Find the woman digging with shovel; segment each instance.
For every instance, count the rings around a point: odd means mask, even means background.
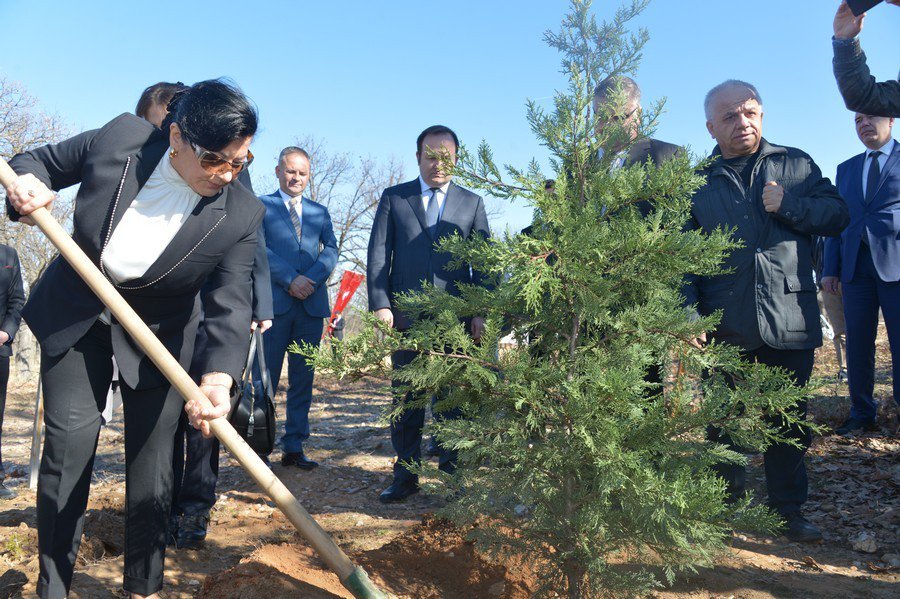
[[[224,81],[198,82],[170,103],[170,114],[161,131],[128,113],[100,128],[14,157],[10,164],[19,176],[7,189],[11,217],[18,220],[53,201],[54,191],[79,183],[72,237],[184,368],[189,367],[199,315],[198,291],[207,279],[210,290],[205,299],[205,322],[208,338],[200,389],[208,401],[190,401],[185,407],[193,425],[209,435],[209,421],[228,413],[231,386],[239,379],[248,348],[247,324],[251,319],[250,278],[263,206],[243,187],[229,185],[253,158],[248,148],[257,128],[257,111],[240,90]],[[155,597],[162,586],[166,528],[171,499],[173,438],[183,399],[68,263],[57,257],[35,287],[22,313],[42,347],[41,374],[45,397],[46,441],[39,474],[37,512],[40,560],[39,597],[56,599],[68,595],[81,536],[103,405],[110,382],[112,356],[119,365],[124,413],[126,473],[126,509],[124,555],[124,588],[134,597]]]

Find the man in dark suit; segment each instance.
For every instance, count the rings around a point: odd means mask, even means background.
[[[9,375],[9,364],[12,353],[11,346],[19,327],[21,316],[20,312],[25,302],[25,297],[18,256],[15,250],[9,246],[0,244],[0,312],[2,316],[0,320],[0,437],[2,437],[2,428]],[[2,443],[0,443],[0,499],[11,499],[15,497],[16,493],[4,486],[5,472],[2,463]]]
[[[594,90],[593,109],[596,120],[596,131],[598,138],[603,139],[606,130],[610,123],[618,124],[622,130],[611,133],[618,138],[611,139],[611,151],[615,154],[610,164],[611,169],[622,168],[651,161],[657,165],[677,155],[682,150],[679,146],[652,138],[647,137],[637,140],[642,109],[640,104],[641,96],[641,89],[634,80],[626,76],[612,76],[600,82]],[[643,215],[647,216],[653,207],[647,202],[641,202],[637,206]],[[615,104],[621,93],[625,98],[624,106]],[[602,147],[598,152],[598,159],[603,160],[605,152]]]
[[[875,347],[879,309],[883,314],[892,353],[894,399],[900,402],[900,285],[900,145],[891,137],[893,118],[879,117],[857,113],[855,119],[857,133],[867,150],[838,165],[836,183],[850,210],[851,222],[839,238],[827,238],[826,243],[823,287],[830,293],[843,295],[845,312],[851,409],[850,418],[835,431],[842,435],[875,427],[876,405],[873,396],[874,385]]]
[[[265,357],[273,385],[277,388],[287,347],[293,342],[318,345],[322,335],[323,319],[330,316],[327,282],[337,262],[338,250],[330,216],[326,207],[301,196],[310,179],[310,157],[305,150],[290,145],[281,151],[275,171],[279,182],[279,189],[268,195],[260,197],[266,209],[263,225],[265,234],[275,317],[272,328],[266,336]],[[302,356],[290,352],[288,360],[287,418],[285,425],[282,465],[310,470],[319,465],[305,456],[303,444],[309,437],[309,409],[311,404],[314,372]]]
[[[452,183],[452,176],[440,170],[441,161],[433,152],[446,153],[455,163],[459,145],[458,137],[452,130],[437,124],[424,130],[418,137],[416,155],[421,175],[417,179],[386,189],[379,202],[374,220],[368,249],[367,276],[369,307],[379,319],[402,332],[411,325],[410,317],[397,309],[396,296],[401,293],[421,290],[423,280],[456,296],[459,292],[457,284],[479,284],[482,276],[467,265],[451,270],[446,267],[453,256],[435,250],[435,240],[456,233],[466,238],[471,235],[491,235],[482,197]],[[379,496],[382,503],[401,501],[418,490],[418,479],[403,463],[418,463],[421,459],[421,441],[424,416],[424,409],[411,409],[403,412],[399,419],[391,422],[391,440],[397,456],[393,483]],[[452,472],[455,468],[455,454],[440,447],[439,463],[442,470]],[[410,351],[399,351],[392,356],[395,369],[409,364],[416,355]],[[469,325],[473,338],[480,338],[485,323],[482,317],[474,317]],[[456,417],[455,413],[446,412],[442,417]]]
[[[611,131],[610,148],[614,155],[609,165],[610,169],[626,168],[638,164],[644,165],[648,162],[658,165],[674,157],[684,150],[679,146],[649,137],[638,139],[642,108],[640,103],[641,91],[637,83],[628,76],[610,76],[599,83],[594,90],[593,111],[596,120],[596,132],[598,139],[605,140],[604,132]],[[648,396],[654,395],[660,392],[662,385],[662,374],[658,364],[653,364],[648,368],[646,379],[652,386],[647,389]],[[647,201],[641,201],[635,205],[642,215],[646,218],[653,210],[652,204]],[[602,162],[606,151],[601,147],[597,154],[597,159]],[[614,132],[611,124],[620,125]],[[616,103],[624,96],[624,104]]]
[[[708,131],[717,143],[703,172],[707,182],[693,194],[689,228],[707,233],[719,229],[733,230],[732,237],[742,242],[724,261],[725,273],[709,277],[689,276],[684,287],[685,303],[704,317],[721,310],[722,316],[711,336],[717,341],[739,347],[744,360],[783,368],[798,386],[806,385],[811,375],[816,347],[823,343],[812,264],[814,237],[836,235],[849,223],[846,204],[809,155],[796,148],[774,145],[762,138],[763,106],[759,91],[750,83],[729,79],[708,92],[705,103]],[[775,443],[764,454],[769,507],[786,521],[785,536],[794,541],[809,542],[822,540],[821,532],[800,513],[809,493],[804,457],[811,440],[808,429],[792,428],[782,432],[798,444]],[[731,499],[743,496],[746,474],[743,465],[721,464],[716,469],[726,483]],[[730,446],[730,440],[715,429],[710,430],[710,439]],[[799,406],[799,416],[805,416],[805,402]],[[707,341],[705,333],[695,344]]]

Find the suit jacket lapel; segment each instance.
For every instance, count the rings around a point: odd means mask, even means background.
[[[173,267],[191,254],[226,215],[225,206],[229,187],[227,187],[215,197],[202,197],[183,225],[157,259],[142,276],[123,285],[125,287],[137,287],[160,279]]]
[[[875,202],[875,198],[893,169],[897,169],[900,170],[900,144],[895,141],[893,150],[890,156],[888,157],[884,167],[881,172],[872,201]]]
[[[624,166],[630,166],[638,163],[643,164],[651,154],[652,144],[650,138],[643,138],[632,145],[628,153],[624,162]]]
[[[313,227],[314,217],[318,211],[318,207],[309,199],[303,198],[301,203],[302,205],[302,218],[301,222],[302,230],[301,248],[306,243],[307,250],[311,256],[316,256],[318,252],[318,245],[320,237],[320,232]]]
[[[428,229],[426,219],[425,211],[423,205],[423,201],[420,183],[418,177],[416,180],[409,183],[410,188],[406,198],[417,218],[423,230],[427,233]]]
[[[167,140],[163,140],[152,136],[149,143],[145,145],[134,155],[130,157],[127,168],[123,165],[124,170],[122,183],[116,200],[111,208],[113,212],[107,227],[110,232],[118,225],[128,208],[133,202],[140,190],[146,183],[161,160],[164,159],[168,144]],[[105,235],[104,239],[109,239]]]
[[[860,205],[865,206],[865,195],[863,189],[862,172],[866,154],[864,153],[858,155],[849,166],[849,171],[848,176],[850,177],[851,185],[851,190],[855,187],[855,195],[858,199]]]

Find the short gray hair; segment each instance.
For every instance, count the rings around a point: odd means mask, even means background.
[[[641,98],[641,90],[638,84],[632,78],[622,75],[613,75],[600,82],[595,88],[594,93],[594,98],[605,98],[618,89],[621,89],[625,94],[628,100],[632,100],[639,103]]]
[[[295,146],[288,146],[281,150],[279,157],[279,163],[286,156],[292,154],[300,154],[303,156],[311,163],[311,158],[307,151],[299,147]]]
[[[733,79],[729,79],[715,86],[706,94],[704,102],[704,110],[707,120],[711,120],[711,107],[717,96],[724,91],[734,88],[744,88],[750,91],[753,97],[762,107],[763,103],[761,96],[756,87],[752,84],[741,80]]]

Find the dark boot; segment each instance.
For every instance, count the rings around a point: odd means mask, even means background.
[[[17,497],[17,493],[11,489],[5,486],[2,479],[0,479],[0,499],[12,499]]]
[[[176,548],[199,549],[204,546],[209,519],[208,513],[198,513],[196,514],[186,514],[182,516],[176,541]]]

